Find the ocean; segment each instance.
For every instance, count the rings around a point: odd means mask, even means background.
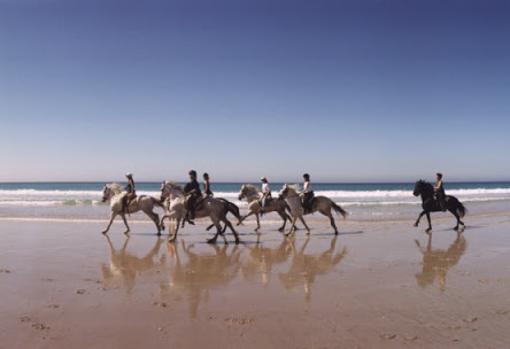
[[[101,202],[103,182],[40,182],[36,183],[0,183],[0,217],[47,218],[70,219],[106,219],[109,214],[108,205]],[[419,213],[420,199],[412,195],[414,183],[313,183],[314,194],[327,196],[350,212],[350,219],[359,220],[409,219]],[[510,182],[454,182],[446,184],[447,195],[453,195],[460,199],[471,212],[479,213],[510,210]],[[223,197],[239,205],[243,209],[247,204],[237,199],[241,183],[213,183],[212,188],[216,197]],[[159,197],[160,182],[138,182],[137,193]],[[272,183],[271,188],[275,194],[281,189],[284,183]],[[136,216],[142,218],[141,214]]]

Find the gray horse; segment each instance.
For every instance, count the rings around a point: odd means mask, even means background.
[[[125,225],[127,230],[123,233],[127,234],[130,232],[130,228],[127,222],[123,208],[123,199],[126,194],[121,185],[117,183],[112,183],[104,185],[103,192],[102,202],[110,201],[111,215],[110,221],[107,227],[102,233],[106,234],[109,230],[113,222],[117,215],[121,216]],[[154,223],[157,229],[157,235],[161,235],[162,226],[160,226],[159,217],[153,210],[155,206],[163,207],[159,200],[153,197],[145,195],[140,195],[131,201],[127,209],[127,213],[134,213],[142,210]]]
[[[195,210],[195,218],[202,218],[209,217],[214,225],[217,229],[215,236],[207,241],[209,243],[215,243],[220,234],[227,244],[224,234],[226,227],[229,227],[234,235],[236,244],[240,242],[238,235],[231,223],[227,217],[229,211],[229,207],[224,200],[211,197],[206,197]],[[187,198],[182,188],[173,182],[167,181],[162,183],[161,192],[161,199],[164,200],[165,214],[160,221],[162,226],[165,219],[175,220],[176,224],[174,234],[169,237],[169,241],[173,242],[176,239],[180,224],[185,219],[186,213],[186,202]],[[225,224],[225,229],[222,229],[220,222]]]
[[[279,198],[273,199],[267,202],[265,207],[263,209],[260,204],[261,194],[259,189],[253,185],[249,184],[242,184],[238,198],[240,200],[247,199],[249,213],[242,217],[239,222],[238,225],[248,217],[255,214],[257,225],[255,231],[260,230],[260,214],[263,213],[272,212],[276,211],[283,220],[283,225],[278,230],[283,233],[287,220],[291,221],[291,217],[286,212],[289,208],[284,200]]]
[[[290,207],[292,218],[292,226],[287,235],[289,235],[295,232],[295,224],[298,217],[303,223],[309,234],[309,229],[304,221],[303,216],[310,213],[319,212],[330,219],[330,224],[334,229],[335,235],[339,233],[332,213],[334,211],[340,214],[345,218],[347,216],[347,212],[329,198],[322,196],[315,196],[311,203],[311,209],[306,211],[303,209],[300,196],[295,186],[285,184],[280,193],[280,197],[284,199]]]

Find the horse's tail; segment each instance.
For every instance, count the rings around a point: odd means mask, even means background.
[[[151,197],[151,199],[153,203],[154,204],[159,207],[164,209],[165,208],[163,203],[162,200],[158,200],[157,198]]]
[[[240,210],[238,206],[231,202],[225,199],[221,198],[219,199],[223,202],[224,202],[227,212],[229,212],[235,216],[240,222],[241,219]]]
[[[333,209],[336,213],[341,214],[343,218],[346,218],[348,214],[345,210],[334,202],[335,201],[329,200],[331,201],[331,205]]]
[[[462,218],[466,215],[467,211],[467,210],[463,204],[459,201],[458,201],[457,214]]]

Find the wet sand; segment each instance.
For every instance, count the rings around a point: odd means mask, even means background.
[[[423,227],[416,229],[408,222],[355,223],[347,221],[340,223],[341,235],[333,236],[325,221],[313,222],[312,234],[307,239],[301,229],[294,238],[287,239],[276,231],[278,224],[263,225],[258,245],[252,222],[239,229],[243,245],[209,245],[204,242],[211,235],[204,231],[204,223],[185,228],[174,245],[155,237],[152,225],[145,223],[133,224],[130,239],[124,237],[121,224],[114,224],[108,238],[100,234],[104,222],[0,221],[0,348],[137,348],[144,347],[199,348],[502,348],[510,347],[510,218],[505,215],[466,218],[467,227],[461,235],[451,230],[453,219],[434,219],[435,227],[430,240]]]

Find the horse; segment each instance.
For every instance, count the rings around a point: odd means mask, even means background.
[[[434,199],[434,188],[431,184],[423,180],[420,180],[416,182],[413,194],[415,196],[421,196],[423,210],[418,217],[414,225],[417,228],[423,215],[426,215],[428,222],[428,228],[425,232],[430,232],[432,229],[430,214],[430,212],[438,212],[442,211],[439,202]],[[460,225],[465,226],[461,219],[464,217],[467,211],[463,204],[458,199],[453,196],[448,195],[445,197],[446,203],[446,207],[449,212],[455,216],[457,223],[453,230],[458,231]]]
[[[240,200],[247,199],[249,213],[242,217],[238,225],[248,217],[255,214],[257,225],[254,231],[258,232],[260,228],[260,214],[270,212],[276,211],[283,220],[283,225],[277,231],[283,232],[286,226],[287,220],[291,221],[291,217],[287,214],[286,210],[290,210],[288,206],[284,200],[279,198],[273,199],[266,202],[266,205],[263,209],[260,203],[261,194],[258,188],[250,184],[242,184],[238,198]]]
[[[110,202],[111,214],[110,222],[107,227],[102,233],[106,234],[109,230],[113,222],[117,215],[121,216],[126,227],[126,231],[123,233],[127,235],[131,231],[126,219],[123,204],[123,199],[127,193],[123,189],[121,185],[117,183],[111,183],[104,186],[103,191],[102,202]],[[153,221],[157,229],[157,236],[161,235],[162,226],[160,226],[159,215],[153,211],[155,206],[163,208],[163,206],[159,200],[153,197],[145,195],[140,195],[131,201],[126,211],[130,214],[135,212],[142,211]]]
[[[295,233],[296,227],[295,225],[298,218],[299,218],[305,227],[307,231],[307,236],[310,232],[310,229],[303,218],[304,214],[304,209],[299,194],[295,188],[286,184],[285,184],[279,194],[279,198],[284,199],[288,206],[289,206],[292,218],[290,231],[284,235],[289,236],[294,233]]]
[[[232,224],[227,218],[227,214],[230,212],[240,218],[238,209],[236,210],[232,207],[232,203],[226,205],[226,200],[209,197],[202,200],[195,211],[195,217],[198,218],[210,217],[213,224],[217,229],[215,236],[207,241],[209,243],[215,243],[220,234],[227,243],[224,233],[227,227],[230,228],[235,238],[235,242],[237,245],[240,241],[239,237]],[[164,200],[165,213],[161,220],[161,226],[165,219],[175,219],[176,223],[175,231],[173,235],[168,238],[171,243],[176,240],[177,235],[181,221],[185,219],[187,211],[186,206],[186,196],[182,188],[178,185],[170,181],[164,181],[161,187],[161,200]],[[221,222],[225,224],[224,230],[221,226]]]
[[[315,196],[312,200],[309,209],[305,211],[302,205],[301,198],[295,186],[285,184],[280,193],[280,197],[284,198],[291,210],[293,218],[292,226],[287,235],[289,235],[295,232],[295,223],[298,217],[304,224],[303,216],[309,214],[316,212],[319,212],[330,219],[330,223],[333,228],[336,236],[339,233],[332,212],[333,211],[339,214],[344,218],[349,214],[341,207],[329,198],[322,196]],[[309,234],[309,229],[305,223],[305,227],[307,230],[307,234]]]

